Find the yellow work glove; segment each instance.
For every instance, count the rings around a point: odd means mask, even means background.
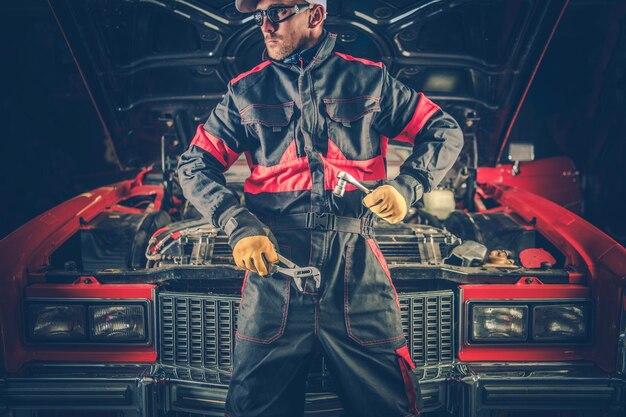
[[[404,198],[392,185],[382,185],[375,189],[365,197],[362,201],[364,205],[377,215],[389,223],[394,224],[403,220],[407,213],[408,207]]]
[[[269,274],[269,265],[278,261],[278,255],[273,244],[267,236],[251,236],[243,238],[236,243],[233,252],[233,257],[237,266],[242,269],[246,269],[264,276]]]

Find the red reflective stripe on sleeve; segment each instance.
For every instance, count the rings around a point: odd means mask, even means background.
[[[398,135],[393,139],[399,141],[414,144],[415,138],[419,132],[430,118],[441,108],[421,93],[418,93],[419,99],[414,113],[410,121]]]
[[[209,153],[213,156],[226,168],[230,167],[238,158],[239,154],[228,147],[224,141],[210,134],[203,129],[203,125],[199,125],[191,144],[200,148]]]
[[[259,71],[271,64],[271,60],[267,60],[256,66],[250,70],[243,73],[232,79],[230,82],[231,86],[237,82],[242,79],[251,74]]]
[[[335,52],[335,56],[336,55],[348,61],[354,61],[362,63],[368,65],[376,66],[380,68],[382,68],[382,62],[376,62],[361,58],[354,57],[350,55],[344,54],[339,52]]]
[[[303,157],[283,163],[268,167],[260,165],[255,165],[250,176],[244,183],[244,192],[252,194],[257,194],[265,192],[282,192],[312,190],[312,182],[307,157]]]

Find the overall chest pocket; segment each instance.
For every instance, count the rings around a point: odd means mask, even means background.
[[[295,132],[293,119],[294,109],[294,101],[275,104],[251,104],[245,107],[240,113],[241,119],[241,123],[245,125],[250,135],[258,140],[257,146],[253,154],[256,160],[255,162],[267,166],[274,165],[278,163],[288,147],[295,139]]]
[[[327,126],[329,139],[336,145],[346,158],[353,160],[367,160],[379,154],[379,138],[372,129],[372,119],[375,113],[380,111],[380,98],[371,96],[360,96],[352,98],[324,98],[323,101],[325,105]]]

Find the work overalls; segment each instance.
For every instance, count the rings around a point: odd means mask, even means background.
[[[360,181],[385,182],[388,138],[412,144],[412,152],[391,184],[413,205],[420,196],[415,191],[420,185],[426,191],[440,182],[459,154],[463,137],[457,123],[434,103],[390,77],[384,65],[335,51],[335,34],[329,33],[320,43],[309,63],[297,65],[267,60],[230,81],[226,95],[203,126],[199,126],[190,148],[180,157],[179,179],[186,198],[205,216],[225,231],[232,246],[246,236],[265,235],[276,239],[278,252],[300,266],[315,266],[321,271],[321,286],[317,290],[310,281],[301,293],[290,278],[277,272],[265,278],[253,273],[245,274],[238,320],[232,378],[226,404],[227,417],[292,417],[302,415],[306,377],[313,355],[320,350],[325,356],[331,372],[338,382],[340,395],[349,417],[405,417],[419,414],[419,393],[412,363],[401,328],[399,306],[389,271],[373,236],[371,213],[361,203],[362,193],[349,184],[342,199],[331,194],[339,171],[346,171]],[[252,173],[244,184],[245,208],[225,183],[223,174],[243,152]]]

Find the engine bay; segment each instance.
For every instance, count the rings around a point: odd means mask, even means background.
[[[510,210],[496,207],[486,211],[474,212],[458,208],[460,199],[450,190],[438,189],[452,195],[455,206],[446,208],[447,212],[441,215],[441,203],[434,210],[423,202],[410,210],[403,223],[392,225],[378,220],[374,228],[378,244],[396,280],[402,281],[414,279],[441,279],[459,282],[513,282],[531,274],[545,282],[567,282],[568,273],[564,268],[564,256],[533,227]],[[207,275],[203,270],[222,270],[221,276],[239,277],[243,273],[236,269],[226,235],[203,218],[190,204],[185,202],[174,177],[169,184],[170,203],[162,205],[159,210],[150,210],[155,203],[153,194],[125,200],[87,222],[82,222],[79,230],[52,253],[45,276],[62,281],[70,281],[78,276],[89,274],[113,281],[134,281],[166,280],[167,271],[176,271],[177,276]],[[163,174],[151,171],[142,178],[145,184],[159,184]],[[241,183],[234,183],[231,188],[241,196]]]

